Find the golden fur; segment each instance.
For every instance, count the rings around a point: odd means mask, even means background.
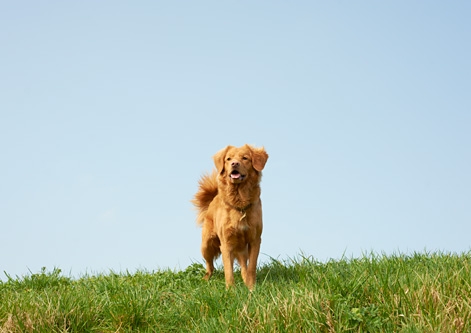
[[[211,175],[203,175],[199,182],[199,189],[192,201],[198,210],[197,222],[202,226],[202,243],[201,250],[206,263],[206,272],[205,279],[209,279],[213,273],[214,269],[213,260],[222,254],[225,278],[227,287],[234,285],[233,266],[235,258],[240,263],[242,279],[251,290],[255,284],[257,261],[260,249],[262,229],[262,207],[260,197],[260,183],[263,169],[268,158],[268,155],[263,148],[256,148],[248,145],[237,148],[232,146],[228,146],[217,153],[213,157],[216,168]]]

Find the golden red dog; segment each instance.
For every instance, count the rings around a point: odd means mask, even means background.
[[[260,198],[260,183],[263,169],[269,156],[263,148],[256,148],[249,145],[238,147],[228,146],[217,153],[213,157],[216,168],[211,175],[203,175],[199,182],[199,189],[192,201],[198,210],[197,222],[202,225],[202,245],[201,250],[206,263],[206,272],[205,279],[209,279],[213,273],[214,269],[213,260],[222,254],[225,278],[227,287],[234,284],[233,266],[235,258],[239,263],[244,283],[252,290],[256,280],[256,271],[257,261],[260,249],[262,229],[262,206]]]

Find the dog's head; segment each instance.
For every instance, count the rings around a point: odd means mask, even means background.
[[[216,168],[219,174],[234,184],[238,184],[259,175],[266,163],[268,156],[264,148],[256,148],[246,144],[239,148],[231,146],[228,146],[217,153],[213,157]]]

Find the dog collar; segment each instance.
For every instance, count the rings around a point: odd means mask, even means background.
[[[236,210],[240,212],[242,215],[239,221],[241,221],[246,217],[246,213],[247,209],[248,209],[254,204],[250,203],[243,207],[238,207],[230,204],[226,201],[224,201],[225,204],[231,208]]]

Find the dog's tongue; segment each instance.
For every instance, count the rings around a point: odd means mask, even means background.
[[[240,178],[241,174],[240,176],[240,173],[231,173],[231,178],[236,179]]]

